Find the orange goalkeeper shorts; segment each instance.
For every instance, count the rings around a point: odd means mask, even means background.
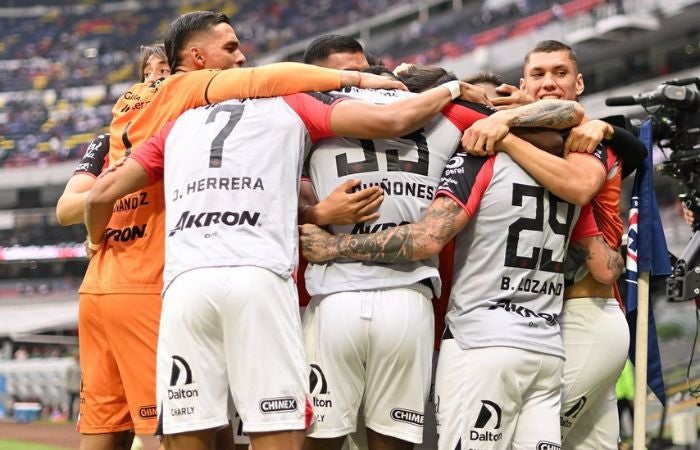
[[[79,298],[79,342],[82,383],[80,399],[80,417],[77,430],[85,434],[111,433],[133,429],[138,434],[154,434],[157,424],[155,382],[157,340],[162,300],[160,294],[81,294]]]

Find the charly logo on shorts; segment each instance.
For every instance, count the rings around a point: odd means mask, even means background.
[[[481,408],[473,429],[474,430],[470,430],[470,440],[475,441],[485,441],[494,442],[502,439],[502,432],[491,431],[500,429],[502,416],[502,410],[500,406],[494,402],[489,400],[481,400]]]
[[[148,406],[143,406],[139,407],[139,417],[142,419],[152,419],[157,417],[157,409],[156,405],[146,405]]]
[[[188,363],[183,357],[176,355],[172,355],[172,362],[170,382],[170,387],[168,390],[168,400],[181,399],[198,397],[198,390],[193,388],[188,388],[185,386],[193,384],[193,378],[191,369]]]
[[[296,399],[292,397],[279,397],[281,398],[262,399],[259,404],[260,411],[263,413],[270,413],[289,412],[294,411],[298,409],[298,404]]]
[[[407,423],[412,425],[423,426],[424,420],[424,415],[418,412],[406,409],[395,408],[390,411],[390,415],[393,420],[399,422]]]
[[[560,417],[560,426],[563,427],[569,428],[573,425],[572,420],[577,418],[585,406],[587,402],[587,397],[582,396],[579,400]]]
[[[561,446],[558,444],[547,441],[539,441],[536,446],[536,450],[561,450]]]

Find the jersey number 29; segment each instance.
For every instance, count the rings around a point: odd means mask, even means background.
[[[534,197],[536,206],[533,217],[520,217],[509,226],[506,247],[505,266],[533,270],[537,269],[539,260],[539,270],[548,272],[563,273],[563,261],[553,260],[553,249],[542,247],[533,247],[530,256],[522,256],[517,254],[521,231],[544,232],[546,224],[553,234],[562,236],[562,255],[564,255],[575,211],[575,206],[560,199],[550,192],[545,193],[545,189],[540,186],[526,185],[513,183],[512,206],[522,207],[524,197]],[[566,208],[564,222],[560,222],[557,214],[560,204]],[[544,212],[545,200],[547,203],[548,217],[545,223]]]

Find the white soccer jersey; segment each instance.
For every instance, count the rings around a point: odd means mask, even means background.
[[[384,199],[379,209],[380,216],[376,221],[349,225],[336,225],[329,227],[334,234],[346,233],[355,234],[373,233],[391,227],[418,221],[432,201],[444,166],[458,147],[464,129],[491,112],[482,106],[460,102],[449,106],[422,129],[397,139],[385,140],[373,140],[340,138],[324,139],[315,146],[307,163],[307,170],[318,199],[324,199],[340,184],[348,179],[357,178],[362,180],[361,187],[382,186],[384,193]],[[322,264],[309,264],[306,271],[306,288],[312,296],[348,291],[380,289],[409,285],[430,278],[437,296],[440,291],[440,281],[437,268],[437,257],[426,260],[393,264],[383,264],[345,260],[337,260]],[[335,94],[360,99],[377,104],[387,104],[414,94],[401,91],[367,90],[353,88],[344,92]]]
[[[205,267],[250,265],[266,268],[284,277],[289,277],[297,264],[297,210],[299,183],[304,152],[310,148],[314,140],[333,135],[328,126],[331,107],[329,98],[320,99],[323,94],[298,94],[273,99],[233,100],[188,111],[134,153],[133,157],[144,166],[152,179],[160,178],[164,161],[164,185],[166,200],[166,261],[164,273],[165,288],[179,273],[196,268]],[[270,117],[274,117],[275,128],[270,128]]]
[[[579,208],[560,199],[543,188],[504,152],[489,158],[477,158],[459,152],[447,165],[437,195],[446,195],[461,204],[471,221],[457,236],[455,260],[455,273],[446,321],[452,334],[462,349],[497,346],[515,347],[563,357],[562,343],[557,319],[562,309],[563,283],[563,261],[571,232],[579,214]],[[598,233],[588,207],[584,220],[580,221],[573,235],[574,239]]]

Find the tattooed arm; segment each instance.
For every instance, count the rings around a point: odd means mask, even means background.
[[[390,263],[421,260],[438,254],[445,245],[468,223],[469,219],[465,211],[451,198],[441,196],[434,200],[423,218],[417,223],[390,228],[377,233],[353,235],[331,235],[315,225],[308,224],[300,226],[300,238],[304,257],[311,262],[323,262],[342,257],[360,260]]]
[[[477,121],[466,130],[462,139],[462,147],[471,153],[480,156],[494,153],[497,143],[507,135],[511,127],[541,127],[557,129],[563,129],[570,128],[579,124],[583,118],[584,114],[582,107],[576,102],[564,100],[543,100],[511,109],[498,111],[490,116]]]
[[[611,285],[615,282],[622,272],[624,265],[623,258],[619,252],[610,248],[604,240],[602,235],[584,238],[570,245],[568,257],[572,257],[585,263],[592,277],[601,284]]]

